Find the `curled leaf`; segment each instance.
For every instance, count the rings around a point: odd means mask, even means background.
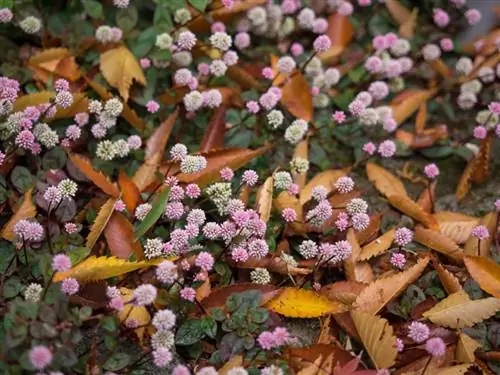
[[[258,190],[256,198],[256,209],[260,216],[263,221],[266,222],[270,219],[273,197],[273,188],[274,180],[272,176],[269,176],[266,180],[262,186]]]
[[[37,212],[36,208],[32,201],[32,188],[25,192],[24,196],[23,201],[19,207],[11,217],[2,229],[1,233],[1,237],[12,242],[16,240],[16,236],[13,232],[13,227],[18,221],[34,217],[36,216]]]
[[[395,229],[393,228],[375,240],[364,246],[361,253],[359,257],[360,260],[367,260],[388,250],[391,246],[395,236]]]
[[[438,221],[440,233],[451,239],[458,244],[463,244],[470,237],[472,229],[480,222],[478,218],[451,211],[442,211],[434,214],[435,219]]]
[[[75,154],[70,154],[69,157],[75,166],[88,178],[105,193],[113,197],[118,197],[120,193],[115,183],[111,182],[109,178],[100,171],[96,170],[93,166],[91,161],[83,155]]]
[[[92,224],[90,232],[87,237],[85,246],[91,250],[95,244],[103,231],[109,220],[114,211],[114,205],[117,199],[111,198],[106,201],[106,202],[100,209],[97,216]]]

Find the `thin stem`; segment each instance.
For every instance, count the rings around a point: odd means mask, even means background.
[[[316,55],[317,53],[318,52],[314,52],[314,54],[313,52],[302,66],[300,69],[301,73],[304,73],[305,70],[308,65]]]
[[[425,373],[429,365],[432,358],[432,356],[429,356],[428,360],[427,361],[421,374],[421,375],[425,375]]]

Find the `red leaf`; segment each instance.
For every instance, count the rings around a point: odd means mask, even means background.
[[[224,144],[225,128],[225,117],[227,109],[227,105],[223,105],[215,110],[205,132],[204,136],[201,142],[199,152],[207,152],[213,149],[222,148]]]
[[[139,261],[143,258],[143,253],[139,242],[134,242],[134,228],[124,215],[118,212],[114,212],[107,224],[104,230],[104,234],[110,249],[110,253],[118,258],[127,259],[134,253]]]

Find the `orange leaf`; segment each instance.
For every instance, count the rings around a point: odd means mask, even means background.
[[[111,216],[104,230],[104,234],[110,250],[110,254],[118,258],[129,259],[132,254],[135,254],[137,260],[143,260],[143,254],[141,246],[139,242],[134,242],[135,237],[133,225],[130,222],[123,214],[115,211]]]
[[[91,161],[87,158],[82,155],[76,154],[69,154],[70,159],[80,171],[105,193],[113,197],[118,197],[120,193],[115,183],[111,182],[108,177],[104,175],[101,171],[96,170],[92,165]]]
[[[58,108],[55,116],[50,118],[44,118],[44,122],[51,122],[55,120],[71,118],[79,112],[86,112],[88,109],[88,101],[84,94],[76,92],[78,93],[73,93],[73,103],[68,109]],[[13,112],[23,111],[26,107],[31,106],[48,103],[55,97],[55,92],[41,91],[19,97],[14,103]]]
[[[430,62],[431,67],[445,79],[450,79],[452,75],[452,71],[450,69],[444,62],[442,59],[437,59]]]
[[[168,105],[172,105],[180,103],[183,99],[184,96],[189,92],[189,88],[187,86],[177,87],[173,87],[165,91],[160,97],[160,99],[164,104]]]
[[[141,193],[148,187],[148,186],[156,181],[155,173],[158,169],[162,155],[159,151],[146,160],[143,163],[136,172],[132,179],[135,184]]]
[[[430,188],[426,187],[422,192],[419,197],[417,201],[417,203],[422,209],[424,211],[428,213],[432,213],[433,209],[434,209],[433,204],[435,201],[436,197],[435,192],[436,192],[437,180],[435,180],[431,183]]]
[[[307,203],[311,198],[313,189],[317,186],[322,185],[325,187],[327,192],[330,193],[334,188],[334,183],[341,177],[345,176],[349,173],[350,169],[346,168],[344,169],[332,170],[334,169],[324,171],[317,174],[308,182],[300,192],[300,203],[303,204]]]
[[[224,140],[226,128],[225,125],[225,116],[228,108],[226,105],[222,105],[215,110],[208,124],[206,129],[202,140],[200,145],[199,152],[207,152],[213,149],[220,148],[224,146]]]
[[[384,306],[400,294],[412,283],[418,279],[426,267],[429,261],[429,257],[427,255],[426,257],[420,258],[415,265],[402,272],[397,273],[387,277],[381,277],[369,284],[366,288],[361,291],[354,304],[355,309],[374,314],[378,313]]]
[[[473,159],[468,162],[466,167],[460,179],[456,189],[456,193],[457,201],[459,201],[463,199],[469,191],[472,183],[472,176],[474,171],[475,161],[478,159]]]
[[[464,262],[472,278],[479,284],[482,289],[496,298],[500,298],[500,265],[490,259],[485,257],[468,255],[464,257]]]
[[[260,82],[244,69],[238,65],[234,65],[229,67],[226,74],[243,88],[246,89],[254,89],[261,90],[262,86]]]
[[[366,284],[358,282],[352,281],[339,281],[334,283],[323,286],[320,291],[320,294],[332,300],[336,300],[344,304],[348,305],[352,304],[360,293],[366,288]]]
[[[409,10],[405,7],[397,0],[385,0],[385,4],[387,9],[395,21],[400,25],[402,25],[406,23],[411,17],[411,11]]]
[[[354,35],[354,32],[352,24],[347,16],[342,16],[337,12],[333,12],[328,18],[328,28],[326,32],[332,43],[330,49],[322,53],[318,56],[324,63],[330,62],[334,58],[340,55],[344,51],[346,46],[350,43]]]
[[[488,176],[489,166],[489,161],[491,153],[491,148],[493,136],[493,133],[490,132],[486,138],[481,143],[480,150],[475,160],[474,164],[474,168],[472,178],[475,182],[480,184],[485,182]]]
[[[22,203],[2,229],[1,233],[1,237],[9,241],[13,242],[16,238],[16,236],[13,232],[13,227],[18,221],[26,219],[35,217],[37,212],[35,206],[32,201],[32,187],[29,190],[25,192],[23,201]]]
[[[462,290],[460,283],[456,277],[450,272],[441,264],[438,262],[437,258],[433,258],[432,262],[434,267],[443,286],[448,294],[456,293]]]
[[[470,236],[466,242],[464,246],[464,252],[469,255],[475,255],[488,256],[494,237],[495,237],[498,224],[498,212],[491,212],[481,218],[479,224],[486,226],[489,232],[490,236],[486,239],[481,241],[474,236]]]
[[[412,39],[413,38],[416,26],[418,14],[418,8],[414,8],[410,16],[407,20],[407,21],[400,25],[399,29],[399,33],[401,37],[408,39]]]
[[[394,228],[386,232],[382,236],[363,247],[362,251],[359,257],[360,260],[367,260],[388,250],[391,246],[395,236],[395,230]]]
[[[415,127],[415,132],[418,134],[422,132],[425,128],[427,123],[427,109],[426,102],[425,102],[420,105],[416,118]]]
[[[368,178],[373,185],[377,188],[377,190],[387,197],[391,195],[396,194],[406,196],[407,194],[405,187],[402,181],[391,173],[382,167],[374,163],[366,163],[366,171]]]
[[[125,173],[122,168],[119,173],[118,183],[120,187],[122,195],[122,198],[126,206],[129,213],[133,213],[141,199],[139,190],[132,179]]]
[[[286,82],[282,89],[282,94],[281,101],[284,107],[294,116],[300,119],[302,119],[308,122],[312,121],[313,115],[313,108],[311,90],[307,81],[300,71],[293,73],[289,81]]]
[[[293,159],[298,158],[309,160],[308,155],[308,137],[298,143],[295,148],[293,156]],[[302,173],[297,173],[292,170],[292,174],[294,182],[300,187],[300,189],[304,188],[307,178],[307,171]]]
[[[179,110],[177,107],[176,110],[168,116],[166,120],[162,122],[160,126],[156,129],[148,140],[146,146],[145,154],[145,158],[147,159],[151,158],[154,154],[159,153],[162,155],[164,151],[173,128],[176,122],[178,116]]]
[[[100,209],[97,216],[92,224],[89,234],[87,235],[86,244],[85,246],[90,249],[92,249],[107,225],[111,217],[114,212],[114,205],[117,199],[109,198],[106,202]]]
[[[380,229],[381,218],[382,214],[379,214],[370,216],[370,222],[369,227],[362,231],[355,231],[355,235],[359,244],[363,245],[375,238],[378,234]]]
[[[293,208],[297,214],[297,221],[290,223],[291,228],[296,232],[300,233],[304,232],[304,224],[302,223],[303,219],[303,210],[302,205],[298,198],[289,194],[287,191],[283,191],[273,200],[273,204],[278,212],[282,212],[286,208]]]
[[[401,195],[390,195],[388,198],[389,203],[396,208],[402,212],[425,225],[426,227],[434,229],[438,229],[439,227],[436,220],[433,216],[426,212],[415,202],[411,198],[407,196]]]
[[[459,261],[463,258],[463,250],[455,243],[447,237],[435,231],[421,227],[422,226],[417,226],[415,230],[415,235],[414,237],[415,241],[429,248],[439,252],[452,258]]]
[[[274,180],[272,176],[269,176],[266,180],[262,186],[258,190],[256,197],[255,207],[261,218],[264,222],[268,222],[269,218],[270,218],[273,198],[273,188]]]
[[[456,212],[448,211],[434,213],[434,216],[438,222],[440,233],[451,239],[458,244],[463,244],[469,239],[472,229],[479,223],[480,219]]]
[[[428,101],[431,98],[437,93],[437,89],[431,89],[427,90],[417,90],[413,91],[403,100],[399,103],[396,104],[394,101],[391,105],[393,109],[393,119],[398,123],[396,124],[401,124],[405,121],[417,111],[421,104]]]
[[[75,61],[75,58],[67,48],[53,48],[51,49],[47,49],[33,56],[29,59],[28,64],[35,73],[38,78],[44,82],[47,83],[50,78],[56,78],[61,77],[73,82],[79,79],[82,73]]]

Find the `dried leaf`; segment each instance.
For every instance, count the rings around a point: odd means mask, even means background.
[[[414,240],[419,243],[429,248],[439,252],[452,258],[458,261],[462,260],[463,254],[463,250],[454,242],[447,237],[443,235],[438,232],[418,226],[417,226],[415,230],[414,236]]]
[[[462,290],[460,283],[457,278],[442,265],[439,262],[436,258],[433,258],[433,265],[443,286],[448,294],[456,293]]]
[[[326,32],[332,43],[330,49],[322,53],[318,56],[324,63],[328,63],[333,59],[337,57],[344,51],[346,46],[350,43],[354,35],[354,30],[352,24],[347,16],[342,16],[337,12],[333,12],[328,18],[328,28]]]
[[[106,226],[110,218],[114,211],[114,205],[117,199],[111,198],[100,208],[99,212],[92,225],[89,233],[86,240],[86,248],[92,249],[95,244]]]
[[[319,173],[314,176],[306,185],[300,192],[300,203],[303,204],[307,203],[312,197],[312,192],[315,187],[322,185],[326,188],[327,193],[330,193],[334,188],[334,183],[341,177],[345,176],[349,173],[350,169],[341,169],[335,170],[331,169]]]
[[[307,122],[311,122],[313,118],[313,107],[311,90],[307,81],[300,71],[292,73],[290,80],[287,81],[282,88],[281,104],[294,116]]]
[[[399,32],[400,36],[407,39],[412,39],[414,35],[417,22],[418,12],[418,8],[414,8],[412,11],[410,16],[407,20],[407,21],[400,25]]]
[[[29,67],[35,72],[35,79],[39,79],[46,83],[51,79],[61,77],[73,82],[79,79],[82,73],[75,61],[75,58],[67,48],[52,48],[44,50],[30,58],[28,62]]]
[[[319,317],[328,314],[334,314],[345,311],[347,310],[346,306],[338,302],[332,301],[310,290],[300,289],[290,287],[284,288],[280,295],[268,302],[265,306],[269,309],[277,313],[287,317],[300,318],[310,318]]]
[[[450,69],[442,59],[438,58],[438,59],[431,61],[430,64],[433,69],[445,79],[450,79],[452,76],[452,72]]]
[[[485,182],[488,176],[489,170],[489,162],[491,154],[491,149],[493,137],[493,133],[491,131],[486,138],[481,142],[479,153],[478,153],[474,163],[474,170],[472,176],[473,181],[480,184]]]
[[[147,142],[145,150],[145,158],[146,160],[152,157],[155,153],[160,153],[162,156],[173,128],[175,124],[178,117],[179,110],[177,107],[174,112],[169,115],[165,121],[163,121],[159,127],[155,129],[155,130]]]
[[[456,358],[458,362],[463,363],[474,363],[475,359],[474,353],[477,349],[481,347],[481,344],[466,334],[461,332],[459,336],[456,353]]]
[[[387,9],[395,21],[400,25],[404,25],[411,17],[411,11],[409,10],[404,6],[397,0],[385,0],[385,4]]]
[[[470,189],[472,182],[472,176],[474,171],[475,161],[478,159],[471,159],[467,164],[462,174],[456,189],[456,195],[458,203],[466,196]]]
[[[486,226],[490,235],[486,240],[480,240],[473,236],[469,237],[464,246],[464,250],[465,254],[471,255],[475,255],[488,256],[494,237],[495,237],[498,224],[498,212],[491,212],[481,218],[479,224]]]
[[[426,128],[428,115],[427,112],[427,103],[425,102],[421,104],[417,113],[415,125],[415,131],[417,134],[422,133],[425,128]]]
[[[158,152],[146,160],[139,168],[136,172],[132,179],[135,184],[141,193],[148,187],[148,186],[156,181],[156,172],[158,169],[162,154]]]
[[[374,163],[366,163],[366,172],[369,180],[376,188],[380,192],[387,197],[391,195],[396,194],[406,196],[407,194],[405,187],[402,181],[397,177],[388,171],[384,168]]]
[[[13,227],[18,221],[26,219],[35,217],[37,213],[36,207],[32,201],[32,187],[29,190],[25,192],[23,201],[22,203],[2,229],[1,237],[7,240],[12,242],[16,240],[16,236],[13,232]]]
[[[468,255],[463,258],[468,271],[474,280],[479,284],[482,289],[496,298],[500,298],[500,266],[492,260],[485,257]]]
[[[397,354],[397,351],[395,347],[396,338],[393,334],[393,328],[389,324],[387,320],[371,314],[359,311],[352,311],[351,315],[359,335],[364,346],[377,369],[388,368],[394,365]]]
[[[225,125],[225,116],[228,108],[226,105],[222,105],[215,110],[208,124],[206,129],[202,140],[200,145],[199,152],[207,152],[213,149],[220,148],[224,146],[224,140],[226,128]]]
[[[367,262],[357,262],[358,258],[361,253],[361,247],[360,247],[355,233],[353,229],[349,228],[347,232],[346,239],[351,245],[352,249],[352,253],[343,263],[344,267],[344,271],[346,275],[347,280],[354,281],[366,284],[372,282],[374,278],[373,270]]]
[[[352,281],[339,281],[334,283],[323,286],[320,291],[320,294],[326,297],[331,300],[335,300],[340,302],[346,305],[351,305],[355,300],[362,290],[366,289],[366,284],[358,282]]]
[[[58,108],[55,116],[50,118],[44,118],[44,122],[51,122],[55,120],[62,119],[71,118],[79,112],[86,112],[88,109],[88,101],[83,93],[73,93],[73,104],[67,109]],[[45,91],[41,91],[19,97],[14,103],[13,112],[23,111],[27,106],[35,106],[42,104],[48,103],[57,95],[53,92]]]
[[[462,375],[466,374],[471,365],[467,364],[465,365],[459,365],[453,366],[437,369],[436,375]]]
[[[129,259],[133,253],[138,260],[143,260],[143,252],[139,242],[135,241],[134,228],[128,219],[122,214],[114,211],[104,230],[104,234],[110,250],[110,255],[123,259]]]
[[[427,227],[433,229],[438,229],[439,227],[437,222],[432,215],[426,212],[415,202],[411,198],[407,196],[401,195],[390,195],[388,198],[389,203],[396,208],[402,212],[425,225]]]
[[[239,283],[220,288],[216,288],[211,291],[210,295],[201,301],[205,309],[209,310],[216,307],[224,307],[225,304],[228,297],[235,293],[240,293],[252,290],[258,291],[262,293],[261,301],[261,305],[265,304],[273,298],[280,292],[278,288],[269,284],[265,285],[249,283]]]
[[[459,328],[470,327],[490,317],[500,310],[500,299],[491,297],[477,300],[470,300],[465,290],[452,294],[424,313],[423,316],[436,324],[451,328]]]
[[[218,372],[219,375],[228,375],[229,371],[237,367],[241,367],[243,364],[243,356],[241,355],[237,355],[232,357],[229,361],[224,364],[224,366],[219,369]]]
[[[100,70],[107,81],[110,85],[118,90],[122,98],[127,102],[129,97],[129,90],[134,80],[139,83],[145,86],[146,84],[146,79],[140,66],[135,57],[128,48],[124,46],[120,46],[120,47],[109,50],[100,55]]]
[[[368,228],[362,231],[356,231],[355,234],[359,244],[363,245],[376,238],[380,230],[381,219],[382,215],[380,214],[377,214],[370,216],[370,222]]]
[[[244,89],[251,89],[262,90],[262,84],[242,67],[238,65],[233,65],[228,68],[226,75],[228,76],[237,83]]]
[[[303,210],[302,205],[298,198],[294,196],[289,194],[288,192],[284,191],[279,194],[273,201],[273,205],[280,214],[285,208],[290,208],[294,209],[297,214],[297,220],[294,222],[289,224],[294,231],[298,233],[304,232],[304,224],[302,223],[303,217]]]
[[[146,307],[142,306],[136,306],[130,302],[133,297],[132,290],[125,288],[120,288],[120,292],[122,293],[122,297],[125,304],[124,308],[117,313],[120,322],[125,323],[128,319],[132,319],[136,321],[140,327],[134,330],[134,331],[141,343],[147,327],[146,326],[150,321],[151,317]]]
[[[438,221],[440,233],[451,239],[458,244],[463,244],[470,237],[472,229],[480,222],[478,218],[451,211],[442,211],[434,214],[435,219]]]
[[[129,213],[133,213],[141,199],[139,190],[132,179],[125,173],[122,168],[119,173],[118,182],[121,192],[121,197],[124,202]]]
[[[111,182],[109,178],[100,171],[96,170],[93,166],[91,161],[83,155],[75,154],[70,153],[69,156],[70,159],[77,168],[89,179],[104,192],[109,195],[116,198],[120,195],[120,193],[115,183]]]
[[[429,262],[429,257],[425,257],[418,259],[417,264],[402,272],[383,278],[379,278],[368,285],[360,294],[357,298],[354,304],[354,309],[373,314],[377,313],[388,303],[395,298],[406,289],[409,285],[417,280],[424,270]]]
[[[434,204],[436,197],[436,192],[437,180],[435,180],[431,182],[430,186],[426,187],[422,192],[417,201],[417,203],[422,209],[424,211],[431,214],[434,209]]]
[[[364,246],[361,253],[359,257],[360,260],[367,260],[371,258],[384,252],[390,248],[395,237],[395,229],[393,228],[378,238],[367,245]]]
[[[264,222],[268,222],[269,218],[270,218],[273,198],[273,188],[274,180],[272,176],[269,176],[266,180],[262,186],[258,190],[256,198],[256,205],[255,207],[261,218]]]
[[[309,142],[307,137],[296,145],[292,159],[300,158],[301,159],[309,160],[308,155],[308,146]],[[297,173],[292,170],[293,181],[302,189],[303,189],[306,183],[307,177],[307,171],[301,173]]]
[[[430,99],[437,93],[437,89],[431,89],[427,90],[417,90],[413,91],[410,95],[400,102],[391,104],[393,111],[393,119],[398,123],[396,124],[401,124],[405,121],[417,111],[421,104],[426,102]]]
[[[132,262],[114,257],[109,257],[103,256],[99,257],[91,256],[72,268],[68,271],[56,273],[53,278],[53,282],[57,283],[69,277],[75,278],[77,280],[82,283],[103,280],[113,277],[122,275],[136,270],[150,267],[164,260],[162,258],[146,261]]]

